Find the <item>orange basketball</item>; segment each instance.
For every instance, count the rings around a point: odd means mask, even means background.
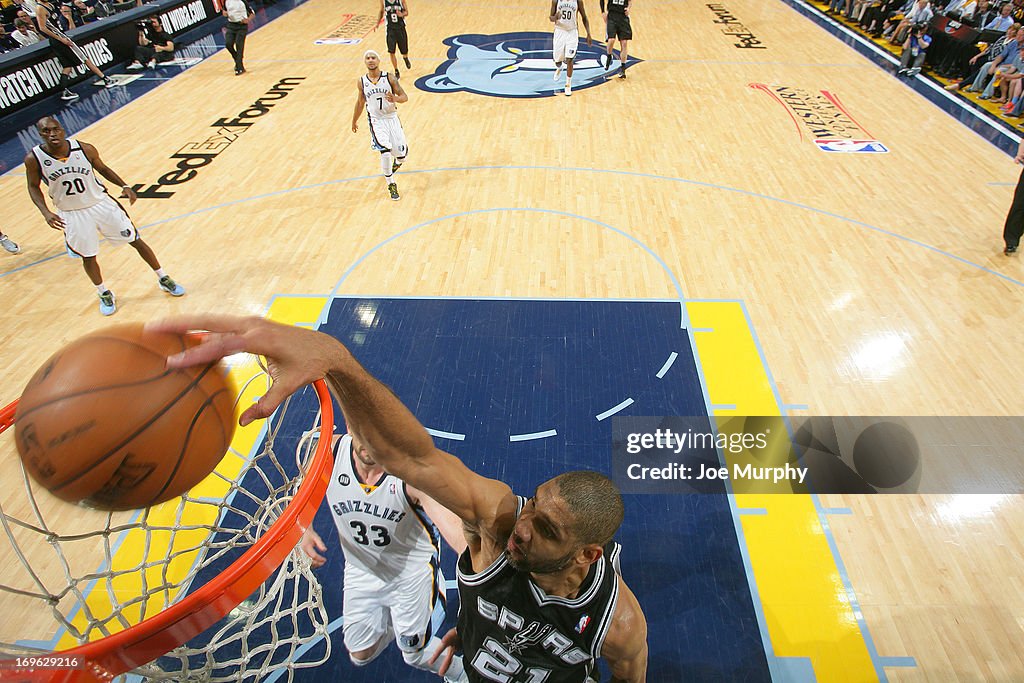
[[[212,471],[228,449],[235,428],[234,397],[219,363],[179,370],[166,369],[165,358],[198,342],[180,335],[147,333],[140,323],[107,328],[82,337],[57,352],[34,374],[21,396],[15,415],[15,439],[24,466],[34,480],[60,498],[100,509],[119,510],[147,507],[176,497],[192,488]]]

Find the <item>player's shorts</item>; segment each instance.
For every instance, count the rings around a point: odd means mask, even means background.
[[[553,34],[553,58],[555,62],[562,62],[566,60],[575,58],[579,42],[579,30],[567,31],[555,27]]]
[[[87,57],[81,47],[72,42],[72,47],[53,39],[50,39],[49,43],[62,68],[73,67],[84,64]]]
[[[371,145],[374,150],[382,153],[389,152],[399,159],[403,159],[407,156],[408,148],[404,132],[398,116],[388,118],[379,118],[369,117],[369,125],[371,136]]]
[[[408,53],[408,39],[406,27],[405,25],[393,27],[389,25],[386,35],[387,49],[388,53],[394,54],[397,46],[398,50],[404,55]]]
[[[444,580],[439,570],[435,573],[428,565],[413,575],[401,576],[394,580],[386,581],[355,566],[346,566],[344,573],[343,635],[346,649],[351,653],[369,649],[393,628],[396,641],[402,651],[414,652],[423,648],[435,631],[434,616],[437,611],[437,627],[444,618],[444,603],[439,590],[443,590]]]
[[[607,26],[607,39],[632,40],[632,35],[631,24],[628,16],[621,14],[608,13]]]
[[[112,198],[107,197],[95,205],[82,209],[57,211],[65,224],[64,234],[67,247],[72,254],[84,257],[96,256],[99,251],[100,235],[113,242],[124,243],[132,242],[139,238],[138,232],[124,208]]]

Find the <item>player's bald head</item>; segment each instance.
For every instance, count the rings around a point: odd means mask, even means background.
[[[50,128],[55,126],[59,128],[63,128],[59,122],[55,117],[51,116],[46,116],[39,119],[36,124],[37,129],[41,131],[45,128]]]

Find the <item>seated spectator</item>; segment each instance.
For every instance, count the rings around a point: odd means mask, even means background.
[[[1019,24],[1013,24],[1000,39],[988,46],[983,51],[971,58],[968,62],[968,71],[965,77],[958,82],[946,86],[947,90],[958,90],[973,82],[992,60],[994,55],[1001,55],[1008,42],[1016,43],[1017,34],[1020,28]]]
[[[899,43],[904,40],[906,34],[912,25],[919,24],[927,25],[931,20],[934,14],[927,0],[916,0],[910,10],[905,13],[904,17],[891,33],[889,39],[891,43]]]
[[[157,62],[166,62],[174,59],[174,45],[170,37],[163,29],[159,16],[153,15],[147,19],[145,29],[138,29],[138,44],[135,49],[134,60],[126,69],[131,70],[143,70],[147,65],[151,68],[155,67]]]
[[[1016,78],[1014,76],[1024,70],[1024,62],[1021,61],[1021,54],[1020,50],[1011,62],[1002,64],[997,68],[993,78],[989,82],[978,99],[986,100],[996,98],[992,101],[999,103],[1004,103],[1009,93],[1009,83]],[[995,96],[995,88],[999,88],[1001,93],[999,96]]]
[[[7,33],[6,28],[0,23],[0,54],[15,50],[21,47],[17,40]]]
[[[75,20],[76,25],[81,25],[93,22],[99,18],[94,8],[88,5],[82,0],[73,0],[71,7],[73,16]]]
[[[927,25],[923,24],[915,24],[903,46],[900,69],[897,75],[915,76],[920,73],[926,57],[926,52],[933,39],[926,34]]]
[[[1013,8],[1012,4],[1008,3],[1000,7],[999,15],[994,18],[986,24],[982,26],[982,30],[1003,31],[1007,30],[1014,22],[1011,13]]]
[[[1002,66],[1011,64],[1019,54],[1019,48],[1020,26],[1012,23],[1011,28],[1016,27],[1013,38],[1005,41],[1000,53],[982,66],[971,85],[965,90],[969,92],[983,92],[990,80],[994,78]]]
[[[66,32],[77,27],[79,25],[75,22],[71,4],[70,5],[63,4],[60,6],[57,20],[62,30]]]
[[[39,29],[34,16],[30,15],[23,9],[19,9],[16,14],[15,22],[16,24],[18,19],[23,20],[28,23],[34,32],[39,33]]]
[[[19,18],[15,20],[15,29],[10,35],[22,46],[31,45],[41,40],[39,34],[34,30],[33,25],[28,22],[24,19]]]
[[[868,7],[863,14],[860,21],[860,26],[875,37],[881,36],[886,23],[891,21],[893,17],[899,13],[899,7],[902,0],[883,0],[877,5]]]

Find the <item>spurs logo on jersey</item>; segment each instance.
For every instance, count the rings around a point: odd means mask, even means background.
[[[394,26],[404,26],[404,18],[399,13],[404,7],[402,0],[384,0],[385,14],[386,20],[389,27]]]
[[[397,116],[397,108],[394,102],[389,102],[384,95],[394,93],[386,72],[381,72],[379,79],[375,82],[371,81],[368,75],[363,75],[361,79],[368,115],[372,118],[393,118]]]
[[[93,167],[81,146],[74,138],[68,138],[69,152],[68,157],[64,159],[53,157],[44,151],[41,145],[37,145],[32,150],[39,164],[42,178],[48,187],[48,193],[58,210],[76,210],[88,208],[97,204],[108,196],[105,188],[95,175]]]
[[[468,552],[464,553],[457,565],[460,596],[459,630],[465,651],[473,654],[466,671],[471,681],[501,681],[505,683],[583,683],[590,675],[611,624],[618,595],[618,581],[615,565],[619,551],[618,544],[610,543],[601,559],[593,565],[576,598],[570,599],[547,595],[531,580],[530,575],[513,569],[505,552],[488,569],[474,575]]]
[[[577,16],[578,7],[577,0],[559,0],[556,6],[556,15],[555,26],[560,29],[568,31],[573,31],[577,30]]]
[[[346,561],[386,581],[394,580],[407,571],[420,571],[431,564],[437,550],[437,541],[433,527],[408,498],[404,482],[386,473],[376,482],[361,482],[355,469],[351,445],[351,436],[345,435],[335,444],[335,462],[331,480],[326,495],[345,555]]]

